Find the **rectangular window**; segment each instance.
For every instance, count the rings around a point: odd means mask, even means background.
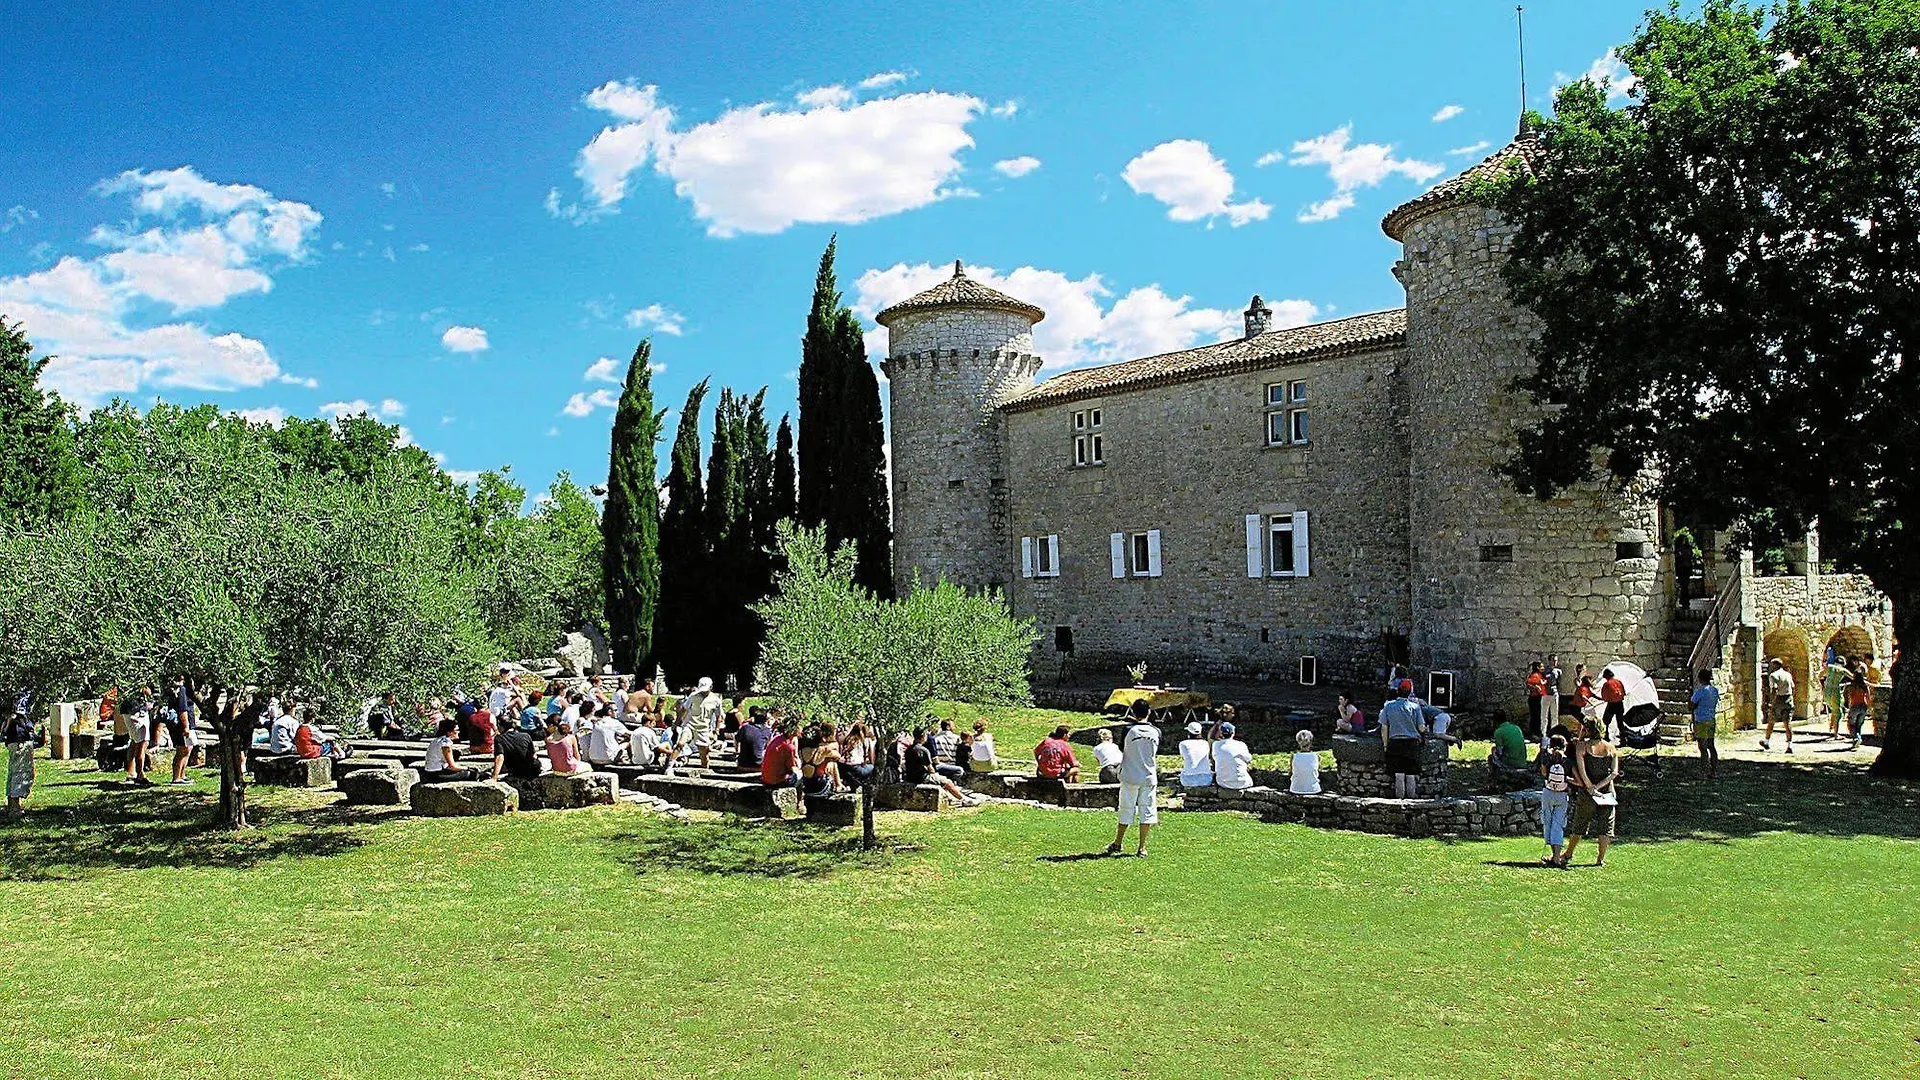
[[[1656,553],[1653,543],[1643,542],[1616,542],[1616,560],[1623,561],[1633,559],[1653,558]]]
[[[1269,524],[1268,564],[1272,577],[1292,577],[1295,573],[1294,528],[1292,515],[1273,515]]]
[[[1480,546],[1480,561],[1487,563],[1512,563],[1514,559],[1514,547],[1510,544],[1490,544]]]
[[[1074,410],[1071,422],[1073,433],[1073,465],[1078,467],[1104,464],[1103,437],[1100,431],[1102,420],[1102,409]]]
[[[1136,533],[1131,536],[1132,554],[1131,567],[1134,576],[1148,576],[1151,564],[1149,538],[1147,533]]]
[[[1059,577],[1059,538],[1056,534],[1044,537],[1036,538],[1037,577]]]
[[[1308,413],[1304,405],[1308,398],[1307,382],[1302,379],[1287,382],[1271,383],[1266,386],[1266,415],[1265,438],[1268,446],[1304,445],[1309,441]]]

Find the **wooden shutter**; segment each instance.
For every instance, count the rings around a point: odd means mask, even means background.
[[[1149,530],[1147,534],[1148,552],[1148,558],[1147,577],[1161,577],[1161,533],[1157,530]]]
[[[1309,548],[1308,513],[1304,510],[1293,513],[1294,576],[1299,577],[1309,576]]]
[[[1035,574],[1035,555],[1033,538],[1022,536],[1021,541],[1021,554],[1022,578],[1033,578]]]
[[[1111,546],[1112,576],[1117,579],[1127,577],[1127,553],[1126,549],[1127,543],[1125,533],[1111,533]]]
[[[1059,577],[1061,570],[1059,538],[1057,534],[1051,534],[1044,538],[1047,549],[1049,570],[1046,576]]]
[[[1247,514],[1245,518],[1247,553],[1247,577],[1252,578],[1259,578],[1263,576],[1263,545],[1264,533],[1262,516],[1258,514]]]

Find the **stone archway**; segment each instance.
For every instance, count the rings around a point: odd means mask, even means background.
[[[1816,677],[1811,668],[1807,633],[1796,626],[1782,626],[1766,633],[1763,643],[1764,657],[1769,660],[1778,658],[1794,679],[1794,710],[1796,718],[1804,718],[1810,715],[1809,704]]]
[[[1871,633],[1866,627],[1850,625],[1839,628],[1828,641],[1826,648],[1837,654],[1847,657],[1850,664],[1862,659],[1875,660],[1875,644]]]

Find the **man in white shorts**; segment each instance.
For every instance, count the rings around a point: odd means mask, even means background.
[[[709,678],[701,678],[693,691],[686,699],[684,749],[690,748],[698,752],[702,769],[709,766],[713,735],[719,724],[725,707],[724,698],[713,689],[713,681]]]
[[[1122,852],[1128,826],[1139,825],[1137,856],[1146,857],[1151,828],[1157,821],[1157,760],[1160,732],[1149,720],[1150,710],[1145,701],[1138,701],[1132,708],[1133,725],[1128,728],[1123,738],[1118,811],[1118,827],[1114,841],[1107,848],[1107,854],[1116,855]]]
[[[122,710],[128,738],[125,779],[126,783],[144,786],[152,784],[147,775],[146,761],[148,745],[151,739],[152,702],[143,698],[132,710]]]

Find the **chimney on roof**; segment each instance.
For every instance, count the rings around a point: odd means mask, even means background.
[[[964,277],[962,262],[960,259],[956,259],[954,265],[954,278],[959,279]]]
[[[1259,295],[1255,294],[1248,309],[1244,312],[1245,324],[1245,337],[1251,338],[1269,331],[1272,317],[1271,311]]]

